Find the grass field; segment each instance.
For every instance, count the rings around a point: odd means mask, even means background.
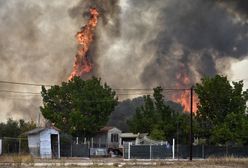
[[[152,167],[165,168],[248,168],[248,158],[236,158],[232,157],[222,158],[211,158],[203,160],[194,160],[191,162],[187,160],[161,160],[157,161],[151,160],[144,161],[136,160],[125,161],[119,158],[114,159],[112,158],[94,159],[72,158],[64,158],[55,160],[49,159],[35,159],[28,155],[21,155],[23,156],[15,155],[8,155],[0,156],[0,168],[23,167],[29,168],[34,167],[44,168],[53,167],[76,168],[80,167],[99,168],[112,168],[116,167],[137,168],[144,168],[142,167],[148,168]]]

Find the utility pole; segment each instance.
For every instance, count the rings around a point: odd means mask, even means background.
[[[194,87],[192,86],[190,90],[190,155],[189,160],[192,161],[192,146],[193,148],[192,144],[193,142],[192,143],[193,137],[193,128],[192,130],[193,124],[193,120],[192,122],[193,118],[193,93]]]

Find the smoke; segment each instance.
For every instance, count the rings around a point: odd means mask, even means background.
[[[1,21],[0,38],[0,68],[1,66],[0,80],[8,81],[53,84],[58,84],[62,81],[68,78],[65,74],[69,75],[73,61],[73,56],[76,50],[76,45],[74,36],[81,24],[72,19],[68,14],[68,10],[75,6],[80,1],[75,1],[68,3],[68,1],[53,0],[49,1],[17,0],[0,0],[0,15]],[[18,118],[31,119],[36,121],[41,103],[41,96],[37,95],[8,93],[1,92],[0,97],[1,120],[4,121],[7,117]],[[40,87],[24,86],[18,85],[0,84],[0,90],[13,90],[25,92],[40,92]]]
[[[38,1],[28,0],[0,0],[0,11],[1,25],[0,34],[1,80],[38,83],[57,84],[67,79],[72,69],[76,48],[75,35],[86,22],[89,16],[88,12],[89,7],[97,7],[101,15],[94,37],[94,41],[87,55],[93,63],[93,71],[90,75],[94,75],[100,77],[114,88],[150,88],[160,85],[164,87],[188,87],[198,81],[204,75],[213,75],[217,73],[229,73],[233,62],[243,61],[247,56],[248,31],[247,26],[247,12],[248,6],[246,1],[240,0],[219,1],[215,0],[152,0],[79,0],[75,1],[63,0]],[[0,95],[0,105],[3,119],[10,116],[35,119],[42,99],[37,96],[21,96],[5,94]],[[0,89],[7,89],[34,92],[39,92],[40,88],[34,87],[1,85]],[[186,76],[190,80],[185,80]],[[127,97],[119,97],[123,99]]]
[[[175,88],[176,86],[183,87],[188,87],[198,81],[202,76],[209,75],[211,76],[217,73],[223,73],[230,68],[231,63],[225,60],[229,58],[242,59],[247,55],[247,25],[244,12],[244,8],[240,8],[242,1],[237,2],[233,1],[226,2],[210,0],[209,1],[201,0],[196,1],[192,0],[183,1],[179,0],[159,0],[153,1],[145,0],[125,1],[120,1],[121,11],[119,14],[120,26],[120,32],[118,37],[113,34],[109,34],[107,27],[102,26],[97,33],[98,58],[96,59],[98,63],[97,74],[110,83],[115,87],[133,88],[146,87],[153,87],[159,85]],[[183,78],[186,76],[190,78],[190,82],[185,83]]]

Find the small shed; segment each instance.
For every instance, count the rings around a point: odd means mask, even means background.
[[[30,154],[35,157],[48,158],[60,158],[60,142],[59,129],[55,127],[51,126],[50,127],[40,128],[36,128],[25,133],[28,137],[28,143]]]

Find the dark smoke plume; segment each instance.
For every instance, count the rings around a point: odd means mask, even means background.
[[[0,15],[1,19],[0,40],[0,65],[1,69],[0,80],[37,83],[58,84],[62,81],[66,81],[72,69],[76,48],[75,35],[86,22],[89,16],[87,12],[89,7],[95,7],[100,10],[101,16],[94,38],[94,43],[91,47],[88,56],[93,62],[93,71],[91,75],[99,76],[114,88],[150,88],[160,85],[164,87],[187,87],[196,82],[204,75],[213,75],[217,73],[228,73],[232,64],[247,59],[247,47],[248,37],[247,16],[248,4],[246,0],[119,0],[77,0],[73,1],[63,0],[38,1],[28,0],[0,0]],[[0,106],[3,120],[10,116],[19,118],[36,119],[41,100],[38,96],[17,96],[3,93],[0,97]],[[0,85],[0,89],[9,89],[23,91],[39,92],[40,88],[32,87]],[[187,76],[190,80],[181,80]],[[120,99],[127,98],[120,95]]]

